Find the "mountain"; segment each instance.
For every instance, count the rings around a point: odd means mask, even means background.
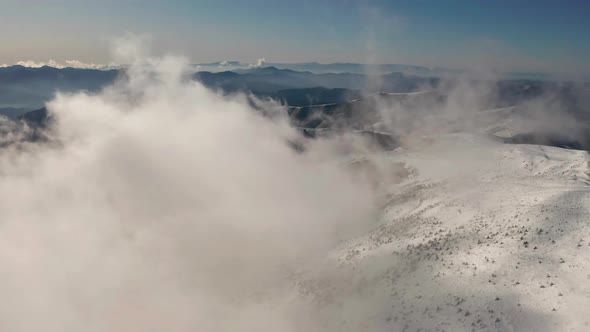
[[[275,67],[279,69],[285,69],[297,71],[308,71],[316,74],[333,73],[376,74],[375,75],[393,72],[399,72],[410,75],[433,77],[438,77],[451,78],[461,76],[468,73],[464,70],[447,68],[397,64],[372,64],[350,63],[320,63],[316,62],[294,63],[274,63],[268,62],[264,65]],[[220,62],[193,64],[193,67],[198,71],[208,71],[212,72],[246,70],[257,67],[252,64],[235,61],[224,61]],[[535,72],[506,72],[502,73],[497,73],[501,79],[514,79],[549,80],[556,79],[551,74]]]
[[[46,66],[39,68],[32,68],[20,66],[11,66],[9,67],[0,68],[0,107],[6,108],[9,107],[16,108],[33,109],[41,107],[47,101],[53,97],[57,91],[70,92],[83,90],[90,91],[98,91],[103,87],[113,82],[119,75],[119,70],[99,70],[89,69],[67,68],[60,69]]]
[[[17,65],[15,66],[4,67],[0,68],[0,82],[5,83],[15,83],[39,80],[75,82],[90,82],[111,81],[117,76],[118,72],[117,70],[104,70],[73,68],[57,68],[46,66],[36,68],[26,67]]]
[[[362,314],[347,316],[347,330],[410,331],[469,331],[473,330],[506,331],[584,331],[589,321],[584,314],[590,305],[588,277],[590,262],[588,254],[590,225],[587,221],[590,210],[590,158],[586,152],[534,145],[505,145],[489,143],[476,136],[455,133],[415,148],[401,149],[377,155],[351,158],[348,163],[372,173],[383,192],[383,208],[377,223],[367,227],[364,233],[334,249],[330,256],[338,268],[336,273],[307,272],[299,276],[297,282],[303,288],[301,292],[322,303],[323,308],[370,308]],[[395,181],[386,182],[387,174],[396,173]],[[370,319],[363,315],[370,312]],[[383,173],[376,172],[381,166]]]
[[[281,90],[265,94],[259,94],[260,97],[268,97],[290,106],[304,106],[321,104],[342,103],[362,97],[362,92],[359,90],[341,89],[337,88],[331,89],[323,87],[312,87],[314,88],[290,89]]]
[[[383,74],[391,72],[402,72],[407,74],[431,76],[434,75],[452,74],[457,75],[460,71],[441,68],[433,68],[421,66],[394,64],[371,64],[349,63],[329,63],[307,62],[305,63],[265,63],[265,66],[271,66],[280,69],[284,69],[296,71],[308,71],[316,74],[329,73],[348,73],[365,74],[369,73],[378,74]],[[225,61],[221,62],[205,63],[194,64],[193,67],[203,71],[211,71],[216,72],[230,70],[245,70],[260,67],[255,65],[236,61]]]
[[[309,72],[300,72],[287,69],[281,69],[270,67],[257,68],[215,73],[207,72],[198,72],[194,74],[194,78],[209,87],[229,92],[244,90],[259,94],[267,94],[288,89],[306,89],[320,87],[338,89],[361,90],[373,92],[409,92],[416,91],[417,87],[437,86],[439,78],[431,78],[407,75],[400,73],[393,73],[382,75],[368,75],[348,73],[332,74],[316,74]]]
[[[233,71],[210,72],[202,71],[194,73],[193,77],[208,87],[226,93],[249,92],[262,97],[272,97],[289,105],[296,106],[344,102],[366,94],[382,92],[395,93],[402,93],[441,88],[441,77],[414,75],[401,72],[393,72],[370,75],[363,73],[329,73],[317,74],[310,71],[298,71],[272,66],[237,69]],[[51,67],[32,68],[20,66],[0,67],[0,109],[6,109],[5,114],[20,113],[14,109],[33,110],[41,107],[59,91],[67,92],[84,91],[95,92],[115,81],[125,70],[102,70],[67,68],[60,69]],[[495,85],[497,96],[504,104],[495,106],[507,106],[551,92],[570,108],[583,112],[590,103],[587,98],[580,101],[579,96],[588,94],[588,88],[582,84],[523,79],[499,80]],[[237,62],[215,63],[220,66],[235,66]],[[452,82],[457,78],[444,79],[445,84]],[[385,68],[397,69],[393,65]]]
[[[456,132],[468,132],[479,133],[501,142],[512,144],[533,144],[583,150],[590,150],[590,123],[581,116],[574,113],[569,121],[574,121],[575,128],[569,128],[563,123],[545,121],[546,114],[536,115],[531,113],[526,104],[492,109],[475,110],[456,117],[445,108],[449,96],[437,90],[408,93],[381,93],[365,95],[358,91],[318,88],[306,89],[281,90],[266,97],[289,102],[285,107],[293,125],[306,137],[311,138],[351,131],[365,136],[383,148],[392,149],[399,146],[401,141],[421,137],[435,137],[440,134]],[[49,121],[47,110],[42,108],[19,115],[16,120],[23,121],[33,128],[44,128]],[[336,102],[308,105],[315,100],[326,100],[332,98]],[[391,122],[391,112],[398,109],[395,121]],[[298,101],[304,106],[294,106]]]
[[[348,63],[331,63],[325,64],[314,62],[310,62],[306,63],[268,63],[268,65],[283,69],[289,69],[299,71],[309,71],[315,73],[333,73],[382,74],[393,72],[400,72],[405,74],[425,76],[444,76],[453,74],[455,75],[461,73],[458,71],[440,68],[433,68],[421,66],[394,64],[370,64]]]
[[[44,127],[48,124],[51,119],[47,110],[44,106],[43,108],[32,111],[27,112],[18,117],[18,120],[25,122],[28,126],[33,127]]]
[[[521,79],[502,80],[495,82],[483,82],[492,94],[468,113],[470,121],[465,121],[465,116],[454,120],[444,107],[455,86],[461,83],[458,79],[444,79],[404,74],[399,72],[375,75],[348,73],[315,74],[308,71],[298,71],[269,66],[231,71],[194,73],[193,78],[210,88],[225,93],[246,92],[263,99],[271,98],[284,105],[295,126],[301,128],[306,136],[315,136],[334,130],[355,130],[361,133],[387,134],[393,137],[403,137],[412,132],[428,135],[430,131],[449,132],[469,130],[487,133],[507,143],[520,143],[539,144],[580,149],[590,149],[590,91],[588,84]],[[40,127],[45,125],[46,111],[38,110],[58,92],[98,91],[118,78],[122,71],[43,67],[35,68],[13,66],[0,69],[0,113],[14,119],[20,119]],[[467,79],[462,83],[476,87],[483,84],[481,80]],[[228,62],[217,65],[233,66],[237,64]],[[574,125],[564,124],[564,120],[573,121]],[[392,120],[394,110],[400,110]],[[422,121],[429,119],[426,127]],[[555,120],[542,121],[549,117]],[[472,128],[465,128],[468,123]]]
[[[407,93],[380,93],[363,96],[358,98],[341,103],[334,103],[304,106],[292,106],[288,107],[288,113],[295,122],[296,126],[310,129],[331,128],[340,127],[345,128],[366,129],[383,120],[381,111],[385,111],[397,107],[417,117],[420,116],[421,110],[431,110],[440,107],[444,102],[446,97],[438,92],[433,90],[428,91]]]

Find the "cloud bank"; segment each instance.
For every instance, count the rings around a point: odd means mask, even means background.
[[[0,329],[4,331],[238,331],[294,331],[316,329],[313,306],[298,294],[291,278],[298,271],[317,264],[336,243],[373,218],[373,192],[364,181],[353,177],[338,164],[338,153],[328,141],[311,144],[306,153],[297,152],[287,143],[298,135],[280,116],[267,118],[254,111],[243,97],[224,98],[187,79],[188,67],[183,59],[168,57],[162,59],[136,60],[125,77],[99,94],[60,94],[46,106],[56,121],[48,133],[50,143],[26,143],[0,150],[0,208],[3,216],[0,228],[0,293]]]
[[[16,65],[33,68],[38,68],[46,66],[52,67],[60,69],[67,68],[92,69],[96,69],[103,70],[117,68],[118,66],[113,63],[107,64],[103,64],[87,63],[77,60],[66,60],[62,62],[55,61],[50,59],[46,62],[38,62],[30,60],[19,61],[13,64],[4,64],[0,65],[0,67],[8,67]]]

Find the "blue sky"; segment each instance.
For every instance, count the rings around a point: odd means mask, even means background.
[[[364,62],[397,63],[458,67],[484,64],[514,70],[569,71],[590,71],[590,1],[580,0],[406,0],[357,0],[232,0],[118,0],[0,0],[0,63],[11,63],[27,59],[39,61],[75,59],[87,62],[109,62],[109,40],[128,32],[150,35],[153,41],[153,51],[157,54],[170,52],[187,56],[194,62],[237,60],[251,62],[263,57],[272,62]]]

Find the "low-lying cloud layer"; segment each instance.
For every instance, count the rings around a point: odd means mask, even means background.
[[[33,68],[40,68],[46,66],[52,67],[60,69],[67,68],[92,69],[106,70],[107,69],[117,68],[117,65],[113,63],[109,64],[103,64],[87,63],[77,60],[66,60],[62,62],[55,61],[50,59],[46,62],[38,62],[30,60],[19,61],[13,64],[4,64],[0,65],[0,68],[4,67],[8,67],[16,65]]]
[[[309,145],[307,153],[299,153],[287,143],[297,135],[280,117],[269,119],[252,110],[244,97],[220,97],[186,78],[186,63],[174,57],[140,62],[128,69],[126,77],[99,94],[61,94],[47,106],[55,120],[48,143],[11,146],[0,151],[0,208],[3,212],[0,227],[0,293],[0,330],[7,331],[260,331],[296,331],[310,327],[314,311],[296,293],[290,275],[319,261],[334,244],[359,226],[373,221],[373,194],[366,182],[353,178],[331,156],[338,155],[327,142]]]

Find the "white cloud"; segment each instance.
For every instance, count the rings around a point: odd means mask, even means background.
[[[66,60],[64,64],[68,67],[78,68],[91,69],[104,69],[113,68],[117,66],[116,64],[112,63],[111,63],[107,65],[103,64],[87,63],[82,62],[78,60]]]
[[[0,326],[7,331],[188,331],[294,331],[306,329],[313,307],[296,296],[289,275],[321,258],[351,226],[366,223],[372,219],[372,192],[364,182],[352,179],[329,155],[336,155],[328,142],[318,141],[305,153],[296,153],[286,142],[295,137],[295,131],[279,118],[272,120],[257,114],[242,97],[227,98],[212,93],[199,84],[182,79],[188,67],[178,58],[140,60],[128,69],[128,78],[98,94],[62,94],[47,105],[57,124],[51,135],[60,145],[33,145],[0,149],[0,207],[3,216],[0,226]]]
[[[39,68],[44,66],[48,66],[57,68],[61,68],[65,67],[61,64],[60,64],[53,60],[49,60],[46,62],[38,62],[30,60],[25,60],[23,61],[19,61],[15,63],[10,65],[8,64],[3,64],[2,67],[7,67],[11,66],[16,65],[33,68]]]
[[[38,62],[30,60],[19,61],[13,64],[6,64],[0,65],[0,67],[7,67],[17,65],[32,68],[40,68],[46,66],[62,69],[68,67],[84,69],[98,69],[102,70],[106,69],[110,69],[118,67],[115,63],[105,64],[86,63],[78,60],[66,60],[62,62],[55,61],[50,59],[46,62]]]
[[[266,62],[266,59],[264,58],[259,58],[255,64],[249,64],[249,67],[252,68],[256,68],[264,66]]]

